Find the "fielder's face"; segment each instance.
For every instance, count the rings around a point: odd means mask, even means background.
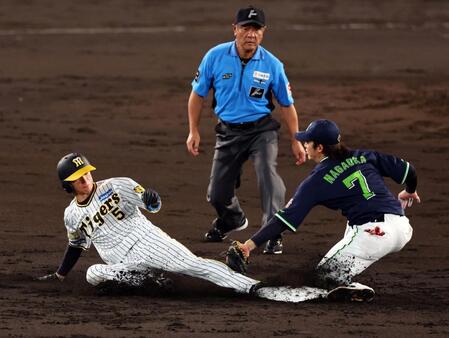
[[[315,148],[314,146],[314,142],[313,141],[307,142],[308,141],[304,142],[304,146],[308,159],[313,161],[318,162],[323,158],[322,151],[322,145],[320,144]],[[321,148],[321,152],[320,150]]]
[[[93,188],[93,180],[92,176],[90,172],[89,172],[84,175],[78,179],[72,182],[71,182],[73,186],[75,193],[75,195],[89,195]]]
[[[234,30],[234,34],[238,51],[241,57],[251,57],[255,52],[263,39],[264,32],[266,27],[254,26],[250,25],[246,26],[237,25],[233,25]]]

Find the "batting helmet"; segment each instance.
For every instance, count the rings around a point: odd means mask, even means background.
[[[66,155],[61,158],[57,165],[57,169],[58,175],[62,185],[63,189],[69,193],[73,193],[73,187],[70,182],[74,181],[91,171],[96,170],[96,168],[90,164],[88,160],[84,155],[77,153],[71,153]]]

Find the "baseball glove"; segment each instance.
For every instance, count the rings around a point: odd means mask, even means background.
[[[226,264],[233,270],[242,274],[246,274],[249,261],[248,258],[240,246],[243,244],[238,241],[233,241],[228,249],[226,253]]]

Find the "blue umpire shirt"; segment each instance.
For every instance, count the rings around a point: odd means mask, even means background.
[[[287,107],[294,103],[288,79],[285,73],[283,65],[276,57],[261,46],[258,47],[255,53],[246,66],[243,66],[236,48],[235,41],[219,44],[207,52],[200,65],[197,73],[192,83],[192,89],[199,96],[206,97],[210,89],[214,89],[214,100],[213,104],[215,112],[220,120],[232,123],[239,123],[255,121],[269,114],[274,108],[272,97],[273,93],[280,105]]]
[[[403,184],[407,177],[410,166],[408,162],[394,156],[366,150],[352,150],[351,155],[342,161],[332,160],[327,157],[317,164],[312,172],[298,187],[292,199],[285,208],[276,213],[275,217],[287,226],[294,233],[310,210],[318,204],[335,210],[340,209],[343,215],[347,217],[349,224],[359,225],[384,214],[405,215],[399,201],[388,189],[382,177],[391,177],[396,183]]]

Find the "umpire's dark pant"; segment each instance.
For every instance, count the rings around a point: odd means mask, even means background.
[[[261,225],[264,226],[267,222],[285,203],[285,186],[281,178],[276,171],[278,150],[278,131],[280,124],[269,116],[256,122],[242,125],[219,122],[215,128],[217,137],[208,192],[208,200],[215,208],[218,216],[217,225],[221,230],[227,231],[238,227],[245,216],[234,190],[240,185],[240,178],[243,164],[249,159],[253,159],[261,198],[263,215]]]

